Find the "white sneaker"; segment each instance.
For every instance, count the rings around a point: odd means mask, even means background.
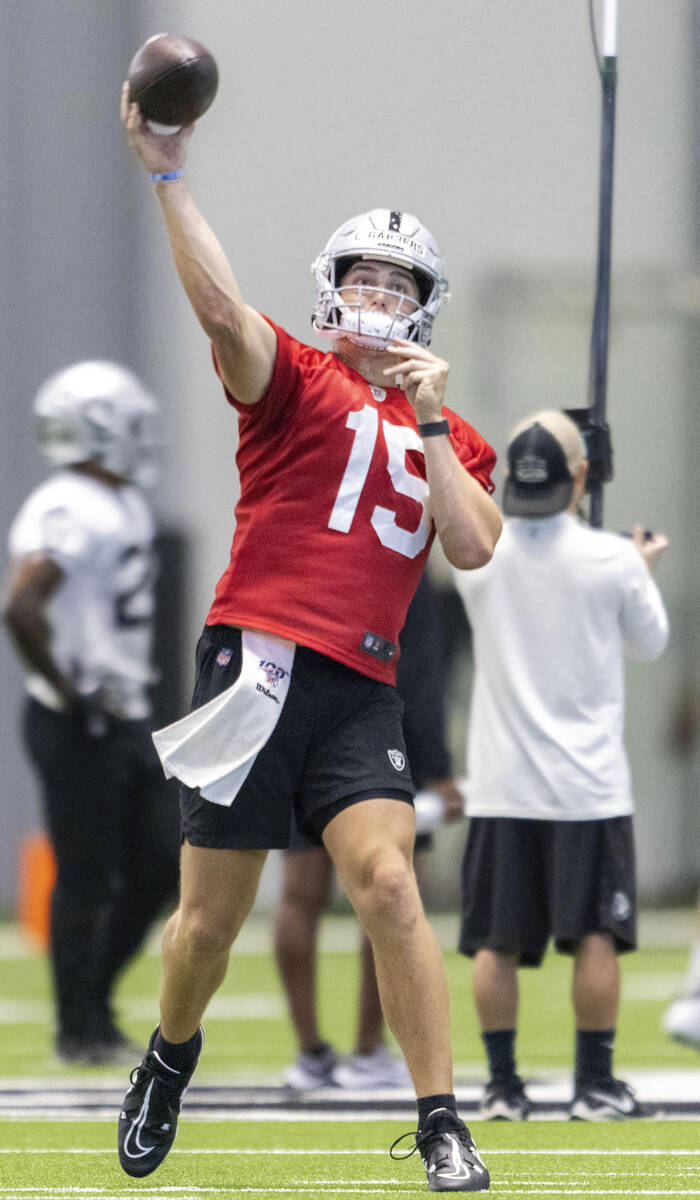
[[[665,1032],[678,1041],[700,1050],[700,988],[694,994],[680,997],[674,1001],[666,1011],[662,1019],[662,1026]]]
[[[366,1055],[354,1054],[337,1066],[333,1074],[335,1083],[342,1088],[354,1090],[389,1088],[413,1088],[411,1076],[403,1059],[393,1056],[385,1046],[380,1046],[373,1053]]]
[[[334,1072],[338,1065],[339,1061],[334,1049],[331,1045],[325,1044],[321,1052],[314,1054],[301,1052],[294,1064],[285,1071],[284,1075],[287,1086],[295,1090],[301,1091],[324,1087],[335,1086]]]

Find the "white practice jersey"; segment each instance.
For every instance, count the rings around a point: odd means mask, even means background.
[[[68,468],[54,474],[28,497],[12,524],[9,536],[9,552],[14,561],[37,553],[49,557],[62,569],[65,577],[51,601],[47,614],[52,632],[52,652],[61,669],[85,696],[100,691],[100,704],[118,718],[143,718],[150,710],[148,687],[154,676],[151,657],[155,573],[153,547],[155,529],[152,514],[141,492],[131,484],[115,488]],[[27,689],[37,700],[59,709],[63,703],[44,677],[32,672],[27,677]]]
[[[668,622],[662,598],[642,558],[628,538],[590,528],[566,512],[550,518],[507,520],[491,562],[479,570],[454,573],[472,627],[475,669],[468,742],[468,812],[474,816],[570,820],[598,819],[629,814],[634,810],[629,768],[623,743],[625,654],[640,661],[660,655],[668,638]]]

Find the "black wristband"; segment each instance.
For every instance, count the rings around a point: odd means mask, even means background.
[[[439,421],[421,424],[418,424],[418,432],[422,438],[446,435],[450,434],[450,427],[447,419],[443,419]]]

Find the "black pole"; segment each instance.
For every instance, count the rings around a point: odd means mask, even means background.
[[[589,385],[589,433],[596,449],[601,452],[602,462],[589,478],[590,505],[589,518],[591,526],[601,528],[603,519],[603,484],[612,477],[612,466],[608,427],[606,422],[607,368],[609,327],[611,270],[612,215],[616,84],[617,80],[617,56],[605,56],[601,61],[602,102],[597,273],[591,344],[591,355]]]

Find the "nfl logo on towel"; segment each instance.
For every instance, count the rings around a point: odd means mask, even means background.
[[[230,648],[222,648],[217,656],[216,661],[217,664],[223,666],[227,666],[231,660],[233,652]]]

